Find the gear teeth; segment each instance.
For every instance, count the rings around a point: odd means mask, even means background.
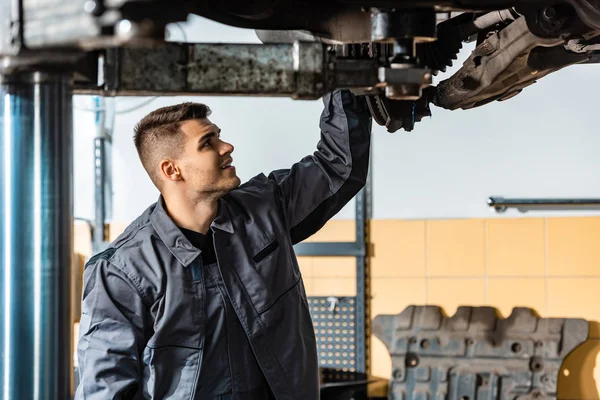
[[[462,41],[458,29],[450,24],[440,24],[438,27],[438,40],[433,42],[419,44],[417,47],[417,52],[424,65],[432,70],[433,75],[437,75],[440,71],[445,72],[447,68],[453,66],[453,60],[458,60],[458,55],[462,47]]]
[[[367,101],[367,104],[376,123],[384,127],[387,121],[388,116],[386,111],[379,96],[375,95],[370,95],[366,97]]]

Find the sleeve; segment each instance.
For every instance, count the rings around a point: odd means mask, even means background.
[[[141,373],[141,358],[145,345],[145,323],[146,307],[133,281],[119,269],[106,260],[102,259],[86,267],[83,279],[82,314],[80,324],[80,336],[77,348],[79,383],[75,396],[75,400],[123,399],[134,398],[140,389]]]
[[[294,164],[291,168],[273,171],[268,177],[277,185],[278,200],[283,210],[283,215],[294,244],[307,238],[316,232],[331,218],[336,214],[364,187],[368,174],[372,120],[365,98],[353,95],[349,90],[338,90],[323,96],[324,108],[320,118],[321,137],[315,152]]]

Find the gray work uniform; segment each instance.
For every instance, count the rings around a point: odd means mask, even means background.
[[[273,171],[267,176],[260,174],[219,200],[218,215],[211,225],[218,268],[227,297],[246,336],[259,366],[276,400],[319,400],[319,377],[316,341],[305,291],[293,245],[311,236],[352,199],[365,184],[369,162],[370,139],[372,120],[364,98],[354,96],[351,92],[339,90],[324,96],[324,109],[320,119],[321,137],[315,152],[286,169]],[[151,398],[156,399],[196,399],[201,378],[208,328],[205,314],[207,298],[202,285],[194,279],[194,263],[201,255],[169,217],[160,199],[139,217],[104,251],[91,259],[85,267],[78,353],[80,382],[75,399]]]

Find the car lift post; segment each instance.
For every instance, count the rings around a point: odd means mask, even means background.
[[[2,163],[0,185],[0,362],[0,399],[66,399],[72,397],[72,339],[71,276],[73,244],[72,131],[72,74],[37,70],[0,76],[0,149]]]

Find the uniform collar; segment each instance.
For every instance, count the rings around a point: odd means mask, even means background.
[[[212,221],[211,227],[224,231],[230,234],[234,233],[233,226],[231,216],[229,210],[229,208],[227,204],[226,197],[219,199],[218,204],[218,210],[217,217]]]
[[[162,241],[168,248],[173,255],[186,267],[202,252],[193,246],[170,217],[166,211],[164,204],[164,199],[161,194],[150,217],[153,227]],[[219,208],[218,215],[210,226],[233,234],[233,227],[225,202],[221,199],[219,202]]]

